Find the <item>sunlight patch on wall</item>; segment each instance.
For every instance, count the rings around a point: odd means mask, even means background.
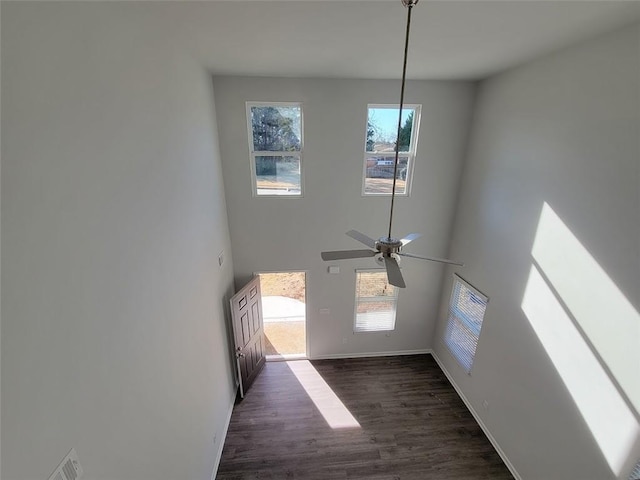
[[[575,403],[593,435],[614,474],[618,475],[624,467],[631,451],[640,436],[640,425],[608,375],[555,295],[535,265],[531,269],[522,304],[522,308],[534,330],[570,393]]]
[[[544,203],[532,251],[533,256],[542,271],[571,313],[582,330],[636,409],[640,410],[640,357],[637,353],[640,336],[640,315],[603,269],[549,205]]]
[[[305,360],[293,361],[286,363],[326,421],[329,426],[334,429],[353,428],[360,428],[360,424],[353,416],[309,361]]]

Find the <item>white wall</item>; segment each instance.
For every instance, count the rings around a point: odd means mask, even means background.
[[[373,258],[329,263],[321,260],[320,251],[362,247],[343,233],[353,228],[376,238],[387,234],[390,197],[361,197],[361,189],[367,108],[368,103],[398,104],[400,81],[214,77],[222,155],[237,286],[246,281],[254,271],[307,270],[307,307],[309,354],[313,357],[418,350],[430,348],[441,284],[442,266],[428,262],[405,260],[402,266],[408,288],[400,292],[396,329],[387,336],[383,333],[353,334],[355,268],[375,268]],[[435,256],[446,256],[475,85],[467,82],[408,82],[405,102],[422,104],[422,121],[411,197],[397,197],[393,233],[399,236],[414,231],[424,234],[406,251]],[[304,198],[252,198],[245,101],[302,101],[304,120]],[[329,275],[326,268],[331,264],[340,265],[340,275]],[[330,315],[319,315],[320,308],[330,308]]]
[[[1,311],[2,313],[1,304],[1,293],[0,295],[0,393],[1,391],[1,356],[1,334],[2,328]],[[1,156],[1,139],[2,135],[0,130],[0,187],[1,185],[1,163],[2,165]],[[1,434],[0,436],[0,478],[2,470],[1,466],[2,451],[1,444]],[[0,188],[0,233],[1,231],[1,186]],[[2,9],[0,5],[0,25],[1,27]],[[1,90],[1,64],[0,66],[0,92]],[[0,94],[0,118],[1,116],[1,96]],[[0,253],[1,251],[1,232],[0,234]],[[1,411],[1,392],[0,394],[0,413]],[[1,274],[0,276],[0,293],[1,291]],[[1,416],[0,414],[0,433],[1,431]],[[1,254],[0,256],[0,272],[1,270]],[[0,39],[0,52],[1,50],[1,38]],[[1,124],[1,117],[0,122]]]
[[[170,17],[157,17],[152,9],[140,4],[2,3],[2,479],[45,479],[71,447],[76,448],[88,479],[210,479],[234,393],[225,320],[226,297],[232,289],[232,265],[210,75],[171,39]],[[224,249],[226,263],[219,269],[216,256]]]
[[[450,271],[443,291],[435,349],[441,361],[524,479],[626,479],[640,452],[638,425],[640,406],[640,358],[636,352],[640,334],[640,244],[639,193],[640,73],[639,28],[635,26],[572,48],[485,81],[481,85],[457,213],[451,254],[468,264],[458,272],[490,297],[471,377],[462,371],[441,341],[451,283]],[[481,405],[485,398],[490,403],[487,411]]]

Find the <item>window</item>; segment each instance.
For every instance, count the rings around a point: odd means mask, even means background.
[[[298,103],[257,103],[247,102],[247,114],[253,190],[255,196],[302,196],[302,106]]]
[[[369,105],[368,110],[364,158],[363,189],[363,195],[390,195],[392,191],[396,141],[399,112],[398,106],[390,105]],[[420,121],[420,105],[404,105],[402,115],[399,148],[399,157],[396,178],[396,195],[408,195],[410,191],[410,185],[417,146],[418,129]]]
[[[356,299],[354,332],[365,332],[394,330],[395,323],[398,289],[388,283],[386,270],[356,270]]]
[[[473,362],[487,304],[488,298],[454,273],[454,283],[450,300],[449,313],[444,339],[450,351],[467,373],[470,373]]]

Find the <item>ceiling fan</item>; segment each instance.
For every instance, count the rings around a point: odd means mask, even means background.
[[[388,234],[376,240],[356,230],[350,230],[345,234],[370,248],[357,250],[329,251],[322,252],[321,256],[324,261],[329,261],[358,258],[375,257],[378,263],[385,266],[389,284],[402,288],[406,287],[398,262],[402,256],[449,264],[463,266],[462,263],[442,258],[428,257],[402,252],[403,247],[421,235],[417,233],[411,233],[400,239],[392,237],[392,227],[394,203],[396,191],[396,185],[399,157],[399,141],[402,124],[402,113],[404,102],[404,97],[409,38],[412,8],[417,4],[419,0],[400,0],[407,9],[407,17],[404,54],[398,124],[396,140],[391,202]]]

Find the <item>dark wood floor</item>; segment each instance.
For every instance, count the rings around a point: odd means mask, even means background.
[[[217,476],[217,480],[272,479],[330,480],[337,479],[397,480],[513,479],[508,470],[431,355],[312,361],[312,365],[361,426],[348,428],[331,428],[286,362],[269,362],[244,399],[235,406],[231,420]]]

